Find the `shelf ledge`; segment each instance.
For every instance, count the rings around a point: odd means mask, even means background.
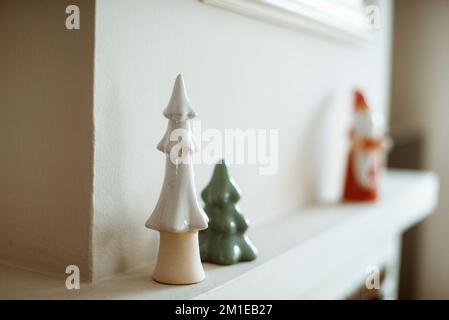
[[[285,215],[274,221],[249,231],[249,235],[259,250],[259,256],[255,261],[224,267],[206,263],[205,268],[207,276],[206,280],[198,284],[186,286],[172,286],[160,284],[151,280],[153,265],[94,284],[81,284],[81,290],[66,290],[65,280],[4,266],[0,268],[0,277],[7,280],[0,283],[0,298],[25,299],[241,299],[343,298],[360,278],[361,274],[347,271],[356,265],[364,266],[368,263],[380,263],[384,257],[385,248],[405,230],[422,220],[433,212],[437,204],[438,192],[438,179],[435,174],[428,172],[394,170],[386,173],[383,178],[383,187],[379,201],[375,203],[344,204],[332,206],[315,206]]]

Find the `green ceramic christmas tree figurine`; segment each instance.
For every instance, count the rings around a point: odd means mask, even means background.
[[[249,226],[249,220],[243,216],[237,203],[240,198],[240,190],[228,173],[228,170],[224,161],[220,161],[215,167],[211,181],[203,191],[201,195],[205,203],[204,209],[209,218],[209,228],[199,232],[201,260],[223,265],[229,265],[238,263],[240,261],[250,261],[255,259],[257,255],[257,250],[246,235],[244,234]]]

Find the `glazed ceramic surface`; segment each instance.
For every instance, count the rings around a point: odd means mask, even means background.
[[[240,198],[240,190],[228,173],[228,169],[225,163],[221,162],[216,165],[210,182],[206,188],[202,191],[202,197],[205,203],[205,210],[209,218],[209,229],[200,232],[200,242],[201,256],[202,260],[219,264],[226,265],[234,264],[240,261],[247,261],[254,260],[257,255],[257,250],[250,240],[245,234],[249,226],[249,221],[242,213],[237,203]]]
[[[191,107],[186,92],[182,76],[178,74],[169,104],[163,114],[169,121],[166,133],[156,148],[166,155],[165,176],[160,196],[152,214],[146,223],[146,227],[152,229],[160,231],[160,241],[157,262],[153,275],[153,279],[159,282],[169,284],[193,284],[203,280],[205,275],[200,258],[198,238],[198,231],[208,227],[208,218],[204,211],[199,205],[195,189],[192,159],[192,154],[197,148],[192,136],[190,122],[195,115]]]
[[[169,119],[168,127],[164,136],[157,147],[160,151],[164,152],[166,156],[165,175],[160,197],[152,214],[146,223],[146,227],[159,231],[178,232],[197,231],[207,228],[208,217],[198,202],[195,188],[192,161],[192,153],[198,149],[191,132],[191,119],[195,117],[195,113],[192,109],[188,98],[182,76],[178,74],[169,104],[164,112],[164,116]]]
[[[347,169],[343,196],[345,201],[369,201],[376,200],[378,196],[378,182],[383,159],[383,152],[385,148],[385,127],[383,117],[378,114],[372,112],[368,106],[362,93],[357,90],[354,94],[354,104],[355,112],[353,128],[351,132],[351,149],[348,156]]]

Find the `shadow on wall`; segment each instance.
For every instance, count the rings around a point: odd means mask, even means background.
[[[416,130],[407,130],[403,131],[394,131],[391,133],[395,145],[388,157],[388,166],[389,168],[423,170],[423,136],[421,132]],[[402,242],[402,252],[398,299],[411,299],[415,296],[414,278],[418,256],[416,249],[419,236],[419,227],[415,226],[403,233]]]
[[[448,198],[443,196],[447,193],[449,178],[449,157],[447,138],[447,119],[449,119],[449,95],[447,89],[449,78],[449,39],[444,31],[449,30],[449,2],[445,0],[422,1],[418,0],[395,0],[395,18],[394,37],[391,127],[396,130],[397,139],[395,152],[390,156],[390,165],[396,167],[432,170],[438,174],[440,179],[440,196],[436,213],[417,227],[419,231],[412,230],[404,237],[404,253],[401,298],[438,299],[449,299],[449,283],[445,275],[449,266],[447,250],[449,219],[449,203]]]
[[[2,153],[0,160],[0,261],[16,265],[25,265],[29,268],[63,275],[68,264],[78,265],[84,278],[90,278],[90,241],[92,210],[93,106],[93,89],[94,1],[82,0],[77,1],[81,14],[81,30],[68,30],[65,25],[67,1],[1,0],[0,5],[0,38],[2,43],[0,53],[0,115],[1,125],[0,146]]]

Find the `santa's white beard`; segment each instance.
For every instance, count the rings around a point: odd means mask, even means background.
[[[371,152],[361,151],[356,151],[355,154],[354,164],[355,176],[358,184],[364,188],[369,189],[375,187],[375,178],[373,172],[376,165],[377,158],[375,153]]]

